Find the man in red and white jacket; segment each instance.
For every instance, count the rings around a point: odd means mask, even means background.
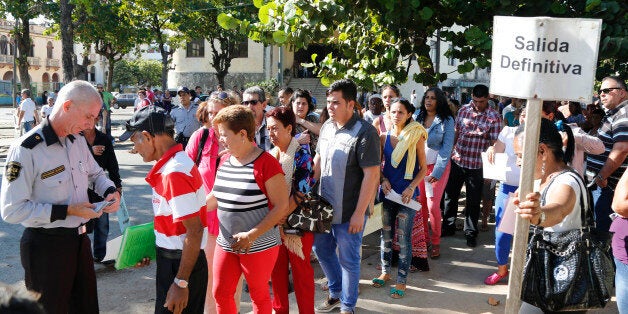
[[[201,177],[197,167],[184,151],[181,144],[176,143],[174,139],[174,124],[171,118],[163,109],[153,106],[148,106],[137,111],[126,125],[127,131],[119,137],[122,142],[130,138],[134,144],[134,148],[142,157],[145,162],[157,161],[145,179],[153,189],[152,204],[155,217],[154,221],[157,251],[157,293],[154,313],[202,313],[206,294],[208,270],[205,254],[200,251],[205,245],[207,233],[201,218],[205,210],[205,194]]]

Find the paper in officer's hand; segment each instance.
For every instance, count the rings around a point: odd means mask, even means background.
[[[418,211],[421,209],[421,204],[413,199],[411,199],[408,203],[404,203],[403,204],[401,195],[396,192],[392,189],[391,189],[389,193],[385,196],[385,198],[396,203],[406,206],[415,210]]]

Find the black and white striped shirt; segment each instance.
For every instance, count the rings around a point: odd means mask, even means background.
[[[279,163],[269,153],[264,152],[251,163],[241,166],[232,165],[230,156],[219,168],[213,190],[218,203],[219,234],[216,242],[227,252],[234,252],[231,247],[233,240],[233,235],[242,232],[247,232],[260,223],[269,212],[269,204],[265,192],[264,182],[277,174],[282,172]],[[281,244],[280,234],[277,227],[274,227],[255,240],[248,253],[259,252]]]

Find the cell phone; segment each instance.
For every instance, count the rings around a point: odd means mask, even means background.
[[[99,212],[106,207],[112,205],[114,202],[115,204],[116,199],[113,199],[109,201],[102,201],[94,204],[96,207],[94,209],[95,212]]]

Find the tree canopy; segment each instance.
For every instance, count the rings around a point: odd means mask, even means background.
[[[211,49],[210,64],[215,70],[218,83],[225,86],[224,80],[229,71],[231,65],[231,61],[237,56],[237,47],[242,42],[248,40],[247,35],[236,29],[227,29],[219,27],[217,22],[219,14],[224,13],[229,13],[230,15],[245,19],[255,19],[256,9],[252,4],[242,4],[242,2],[237,0],[193,0],[188,2],[187,17],[181,22],[180,29],[188,40],[199,39],[206,39]]]
[[[604,23],[600,45],[598,78],[610,73],[625,73],[626,67],[628,21],[625,1],[580,0],[516,2],[505,0],[468,1],[456,0],[420,0],[400,1],[378,0],[369,1],[357,0],[275,0],[271,1],[253,0],[254,5],[258,8],[258,21],[238,17],[228,13],[221,14],[217,20],[223,28],[240,30],[254,40],[269,44],[288,45],[295,49],[304,48],[313,43],[322,43],[333,47],[338,52],[329,54],[315,66],[324,84],[342,77],[349,77],[365,87],[389,83],[403,83],[408,77],[408,62],[417,62],[421,72],[413,77],[414,81],[427,85],[433,85],[447,78],[447,73],[438,73],[430,53],[429,39],[439,31],[441,39],[452,43],[452,47],[444,55],[460,60],[458,72],[463,73],[471,71],[476,67],[485,68],[490,66],[492,21],[494,15],[571,17],[604,19]],[[463,31],[455,31],[454,25],[462,26]]]
[[[161,81],[161,62],[154,60],[147,60],[141,59],[129,60],[123,59],[115,64],[113,79],[117,83],[123,85],[143,86],[144,85],[158,86]]]

